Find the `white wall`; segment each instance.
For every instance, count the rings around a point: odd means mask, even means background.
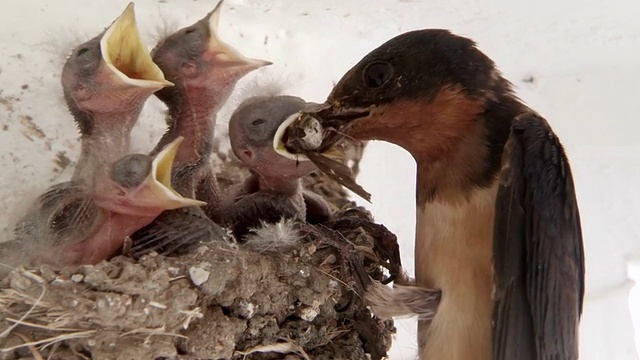
[[[242,83],[248,86],[265,80],[279,82],[287,92],[322,102],[334,82],[364,54],[392,36],[415,28],[440,27],[474,38],[517,87],[522,98],[547,118],[564,142],[571,159],[581,208],[587,259],[587,295],[582,332],[582,359],[637,359],[628,304],[630,285],[624,258],[640,252],[640,225],[636,220],[640,202],[640,100],[640,23],[637,19],[640,1],[624,0],[606,3],[599,1],[482,1],[466,0],[286,1],[226,0],[221,21],[222,37],[249,56],[270,59],[276,64]],[[64,57],[72,46],[95,35],[117,17],[127,4],[127,0],[47,1],[3,0],[0,9],[0,147],[0,211],[0,229],[5,231],[28,199],[52,183],[68,179],[69,171],[60,169],[55,160],[60,152],[75,161],[79,150],[75,129],[60,97],[59,76]],[[413,271],[414,191],[415,165],[405,151],[388,144],[375,144],[368,149],[360,178],[364,186],[373,193],[373,209],[378,218],[400,236],[405,264]],[[191,23],[212,9],[216,1],[138,0],[135,6],[144,35],[157,34],[156,27]],[[151,101],[134,134],[134,148],[147,151],[161,133],[163,121],[157,101]],[[394,349],[393,358],[409,358],[414,353],[412,321],[399,322],[402,340]],[[521,81],[533,76],[533,83]],[[248,92],[238,91],[237,98]],[[218,129],[224,132],[222,121]]]

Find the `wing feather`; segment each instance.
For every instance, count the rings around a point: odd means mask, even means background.
[[[567,360],[578,359],[578,330],[584,294],[584,253],[579,212],[570,167],[562,145],[546,121],[536,114],[526,113],[514,119],[510,136],[505,146],[499,191],[497,196],[494,235],[494,270],[493,359],[498,360],[516,359],[527,360],[557,359]]]

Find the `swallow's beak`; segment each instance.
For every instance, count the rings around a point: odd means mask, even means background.
[[[191,206],[201,206],[206,204],[205,202],[189,198],[184,197],[171,187],[172,168],[175,157],[183,138],[180,136],[163,148],[155,157],[152,162],[152,167],[151,172],[146,180],[146,184],[158,198],[159,204],[163,209],[168,210]]]
[[[103,61],[114,77],[124,84],[140,88],[145,88],[154,91],[173,84],[165,79],[164,75],[160,69],[153,61],[140,36],[136,21],[133,3],[129,3],[126,9],[111,25],[105,32],[100,41],[100,45]]]
[[[295,161],[311,161],[306,155],[293,153],[286,148],[287,136],[287,128],[299,118],[300,113],[294,113],[287,118],[277,129],[273,141],[273,147],[276,153],[280,154],[280,155]],[[313,132],[312,139],[308,140],[315,144],[318,140],[322,141],[322,129],[316,127]],[[320,143],[319,142],[315,148],[319,147]]]
[[[287,151],[291,153],[303,153],[313,152],[317,154],[322,154],[333,159],[337,159],[332,155],[336,150],[335,146],[343,140],[349,128],[355,121],[369,117],[374,107],[364,108],[344,108],[338,103],[332,104],[326,103],[315,105],[299,113],[297,117],[287,125],[282,125],[287,129],[278,129],[280,134],[278,140]]]
[[[305,110],[291,115],[279,126],[274,137],[273,144],[274,151],[283,156],[296,161],[304,160],[313,162],[319,170],[360,196],[370,202],[371,195],[355,182],[352,171],[344,163],[345,159],[344,152],[336,145],[341,137],[334,128],[324,126],[321,120],[312,115],[317,112],[326,111],[328,105],[318,104],[314,110]]]
[[[301,122],[305,123],[300,127],[305,130],[303,135],[302,133],[300,141],[304,144],[303,149],[312,151],[318,149],[322,146],[324,138],[324,130],[321,124],[313,117],[307,117],[301,120],[302,113],[297,112],[293,114],[280,124],[273,139],[273,148],[275,152],[289,159],[297,161],[311,161],[308,157],[302,153],[295,153],[290,150],[288,145],[291,134],[290,128],[294,123]],[[329,147],[321,153],[326,157],[338,161],[343,161],[344,155],[337,147]]]
[[[209,33],[210,37],[208,47],[208,52],[214,54],[216,62],[221,66],[228,68],[228,71],[237,76],[246,74],[252,71],[265,66],[271,65],[272,62],[264,60],[247,58],[234,48],[220,39],[218,31],[218,26],[223,0],[221,0],[216,6],[203,20],[208,23]]]

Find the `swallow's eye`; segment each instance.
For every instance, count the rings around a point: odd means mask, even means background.
[[[382,86],[388,82],[391,78],[393,74],[393,68],[389,63],[381,61],[377,61],[368,64],[364,69],[362,76],[365,85],[370,88],[377,88]]]
[[[82,47],[84,48],[79,49],[77,53],[77,56],[81,56],[88,52],[90,50],[86,47]]]
[[[259,126],[265,123],[266,121],[265,119],[259,118],[260,119],[253,120],[252,123],[253,126]]]

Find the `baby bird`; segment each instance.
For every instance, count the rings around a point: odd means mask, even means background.
[[[320,221],[328,219],[332,210],[323,198],[313,193],[304,191],[301,181],[302,177],[316,170],[315,165],[309,161],[299,161],[282,156],[274,150],[273,142],[277,130],[283,122],[296,116],[301,111],[311,105],[300,98],[291,96],[260,97],[247,98],[232,114],[229,124],[229,137],[233,153],[250,171],[250,175],[240,186],[230,190],[221,205],[221,223],[230,228],[237,238],[241,238],[254,228],[258,228],[264,223],[278,223],[282,218],[304,220],[309,216]]]
[[[81,133],[81,154],[74,172],[72,179],[85,182],[92,179],[95,170],[113,162],[129,152],[130,133],[138,118],[145,102],[155,91],[173,84],[164,78],[163,73],[152,60],[141,39],[137,28],[133,2],[104,32],[74,49],[64,65],[61,78],[64,96],[68,107]]]
[[[140,38],[135,17],[133,3],[102,33],[74,49],[63,67],[61,82],[65,99],[81,134],[81,155],[71,180],[51,187],[37,199],[25,217],[20,220],[15,230],[15,239],[4,247],[16,249],[40,248],[42,256],[50,246],[55,256],[42,258],[37,254],[24,253],[28,257],[61,265],[71,264],[94,263],[106,258],[122,245],[125,236],[150,222],[148,217],[159,209],[172,208],[157,194],[148,192],[138,193],[138,185],[145,189],[157,189],[159,185],[149,181],[128,186],[127,179],[111,176],[108,169],[128,168],[135,165],[126,155],[129,150],[129,135],[145,102],[152,93],[163,87],[172,85],[164,77],[161,70],[153,63]],[[113,189],[118,187],[137,191],[122,202],[122,191],[107,191],[105,187]],[[141,214],[142,218],[110,215],[117,214]],[[154,208],[149,214],[146,203],[155,203]],[[178,203],[199,204],[198,202],[180,200]],[[108,204],[119,204],[117,209],[111,209]],[[171,195],[178,200],[184,198]]]
[[[185,138],[184,144],[177,155],[174,170],[174,185],[182,194],[189,194],[197,189],[199,199],[207,202],[207,215],[213,218],[213,210],[218,204],[220,196],[215,176],[209,164],[210,154],[212,150],[217,113],[228,99],[238,81],[247,74],[257,69],[272,64],[268,61],[247,58],[218,37],[218,25],[223,1],[220,1],[212,12],[191,26],[182,29],[164,39],[152,51],[153,60],[175,86],[158,91],[155,95],[167,105],[169,113],[167,131],[156,147],[157,151],[180,135]]]
[[[219,39],[217,32],[222,1],[206,16],[194,24],[180,30],[161,41],[152,51],[153,60],[175,86],[158,91],[155,95],[167,105],[169,113],[167,121],[169,128],[151,154],[156,152],[177,137],[184,137],[184,143],[176,157],[172,184],[182,195],[197,198],[205,202],[204,211],[197,207],[180,209],[163,213],[153,223],[133,235],[131,254],[136,257],[153,250],[166,255],[181,253],[204,241],[227,239],[227,233],[209,218],[216,219],[215,213],[220,201],[219,189],[215,175],[209,161],[212,150],[217,113],[230,96],[238,80],[252,71],[271,63],[267,61],[248,59],[232,47]]]
[[[3,249],[20,250],[20,254],[0,249],[0,259],[3,263],[15,266],[21,263],[47,263],[57,266],[73,266],[85,264],[94,264],[109,258],[122,248],[126,237],[154,220],[162,211],[184,207],[203,205],[200,201],[183,197],[170,186],[172,162],[183,138],[178,138],[153,157],[142,154],[129,154],[114,162],[95,171],[91,189],[73,182],[63,183],[52,187],[39,197],[35,211],[30,212],[17,226],[15,239]]]

